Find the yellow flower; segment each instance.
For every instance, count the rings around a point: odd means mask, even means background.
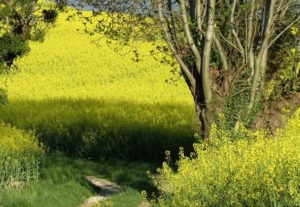
[[[293,48],[289,51],[291,51],[291,53],[295,54],[296,52],[296,48]]]
[[[298,34],[299,30],[300,29],[296,27],[292,27],[291,30],[291,34],[295,36],[296,35]]]

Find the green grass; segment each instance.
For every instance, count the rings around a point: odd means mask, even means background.
[[[112,196],[106,201],[100,204],[99,207],[138,207],[144,201],[142,196],[141,193],[133,189],[129,188],[125,188],[120,194]]]
[[[40,182],[34,184],[28,185],[20,189],[8,190],[1,192],[1,199],[3,207],[50,207],[54,206],[61,207],[73,207],[78,205],[82,203],[87,197],[91,196],[93,192],[91,188],[84,181],[81,177],[82,176],[68,165],[62,165],[50,164],[48,160],[44,169],[43,167],[41,174],[42,178]]]
[[[53,156],[53,155],[47,158],[48,166],[67,166],[72,168],[73,170],[82,175],[90,175],[107,179],[120,185],[129,187],[134,188],[141,191],[146,190],[153,191],[154,189],[153,185],[150,181],[147,175],[147,171],[155,171],[158,166],[152,164],[141,162],[135,162],[118,160],[100,161],[95,161],[78,158],[73,158],[62,156],[59,154]]]
[[[68,181],[61,184],[53,183],[49,180],[24,188],[24,189],[11,192],[12,191],[6,191],[2,193],[2,205],[5,207],[54,207],[52,206],[61,207],[73,207],[83,203],[86,198],[93,194],[87,188],[83,187],[77,182],[73,180]]]
[[[148,170],[154,171],[155,166],[143,163],[136,163],[121,161],[110,161],[96,162],[89,160],[74,158],[68,158],[59,153],[47,157],[44,168],[42,169],[41,176],[41,181],[37,183],[25,186],[24,188],[16,190],[6,190],[0,193],[2,205],[6,207],[73,207],[83,203],[85,199],[96,193],[95,189],[92,188],[83,177],[83,175],[91,175],[111,180],[122,186],[122,190],[120,194],[112,197],[111,201],[117,205],[119,203],[123,203],[123,206],[133,207],[142,202],[141,190],[146,189],[151,193],[154,189],[154,188],[146,174]]]

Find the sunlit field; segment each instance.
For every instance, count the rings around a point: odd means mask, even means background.
[[[106,37],[91,37],[82,31],[82,23],[78,20],[66,21],[67,16],[72,12],[61,14],[54,28],[48,30],[44,42],[30,42],[31,52],[16,63],[17,69],[11,74],[2,76],[1,84],[7,86],[9,97],[9,104],[1,108],[1,119],[20,128],[35,130],[40,140],[52,150],[58,149],[68,153],[97,158],[110,158],[115,157],[158,161],[164,159],[164,150],[171,150],[175,155],[179,146],[183,146],[190,150],[194,139],[195,132],[193,102],[188,90],[181,79],[173,84],[165,83],[167,79],[173,77],[170,66],[161,64],[148,54],[153,47],[149,42],[137,43],[143,60],[137,63],[132,60],[134,54],[122,55],[118,54],[106,44]],[[129,48],[123,48],[121,52],[126,52]]]
[[[73,12],[62,13],[54,28],[51,29],[46,33],[45,42],[32,42],[30,45],[32,49],[28,55],[17,62],[18,71],[8,77],[7,84],[11,101],[20,100],[31,100],[38,101],[64,99],[80,100],[89,99],[117,101],[132,102],[136,104],[170,104],[192,106],[192,100],[182,79],[177,83],[178,87],[164,82],[172,77],[171,68],[167,65],[163,65],[156,61],[150,56],[149,52],[153,47],[151,43],[141,42],[136,43],[141,54],[141,61],[137,63],[132,60],[134,54],[123,55],[119,55],[113,51],[112,47],[107,46],[105,37],[91,37],[81,30],[76,31],[83,28],[81,20],[70,21],[66,21],[67,16]],[[124,48],[123,53],[130,50]]]

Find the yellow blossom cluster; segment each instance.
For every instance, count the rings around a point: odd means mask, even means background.
[[[284,129],[278,131],[276,136],[268,138],[265,132],[248,132],[246,139],[240,139],[236,141],[230,141],[230,137],[226,137],[226,133],[223,133],[223,140],[213,141],[212,146],[205,146],[201,144],[195,145],[196,158],[192,158],[184,156],[178,161],[178,169],[175,173],[166,163],[160,171],[160,178],[156,179],[156,183],[164,195],[158,200],[160,206],[184,206],[188,207],[207,206],[300,206],[300,116],[300,110],[298,110],[293,118],[292,118]],[[214,135],[221,132],[214,131]]]

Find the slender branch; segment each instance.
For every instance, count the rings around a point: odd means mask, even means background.
[[[255,1],[253,1],[252,0],[251,5],[250,13],[247,19],[247,39],[246,51],[247,51],[248,60],[250,67],[252,77],[254,74],[254,61],[255,57],[254,53],[253,44],[255,33],[253,32],[255,32],[253,24],[253,19],[255,8]]]
[[[181,9],[182,18],[184,26],[185,35],[189,45],[194,55],[196,60],[195,61],[198,73],[200,74],[201,72],[201,56],[199,51],[197,47],[193,38],[193,37],[189,24],[188,20],[188,16],[184,0],[179,0],[180,5]]]
[[[159,18],[162,25],[162,29],[166,39],[166,41],[170,49],[174,55],[179,64],[181,68],[185,74],[190,83],[189,84],[194,88],[196,84],[195,78],[193,76],[188,67],[184,62],[181,56],[178,52],[173,43],[173,41],[166,25],[165,22],[162,10],[162,0],[159,0],[158,3],[158,8]]]
[[[299,21],[300,21],[300,15],[293,21],[283,30],[272,40],[268,46],[268,48],[272,46],[282,35],[294,25]]]
[[[230,18],[231,28],[232,26],[231,30],[234,37],[237,43],[237,45],[239,48],[239,50],[242,56],[244,57],[245,55],[244,47],[242,45],[240,38],[239,38],[234,26],[235,19],[234,18],[235,12],[237,5],[237,0],[233,0],[233,2],[231,8],[231,16]]]
[[[203,46],[203,52],[202,73],[202,79],[203,89],[205,100],[208,108],[211,103],[212,99],[211,83],[210,74],[210,64],[211,52],[214,35],[215,12],[215,0],[209,0],[207,12],[207,29],[205,38]]]
[[[214,41],[219,53],[221,60],[223,64],[223,67],[224,71],[228,71],[229,70],[228,61],[227,62],[228,57],[227,57],[223,48],[217,36],[214,33]]]
[[[201,0],[197,0],[196,4],[197,10],[197,28],[199,32],[200,37],[201,36],[203,35],[202,33],[203,29],[202,31],[202,26],[203,20],[201,15],[203,11],[203,2],[202,4]]]
[[[272,30],[272,25],[274,16],[275,2],[277,0],[267,0],[265,4],[266,11],[265,12],[264,19],[265,23],[263,29],[262,45],[256,58],[255,68],[254,73],[253,82],[252,82],[250,98],[248,108],[248,112],[249,114],[252,110],[256,99],[257,91],[257,87],[258,89],[260,79],[264,76],[266,64],[266,60],[268,51],[268,44]]]
[[[235,49],[240,53],[242,53],[242,51],[233,43],[227,39],[226,40],[226,36],[225,38],[221,31],[219,31],[219,33],[223,40],[233,47]]]
[[[266,4],[266,8],[267,10],[265,13],[265,18],[264,16],[265,24],[263,30],[263,38],[262,45],[261,47],[259,56],[263,56],[262,55],[267,47],[269,42],[272,28],[272,25],[274,21],[274,17],[275,1],[277,0],[267,0]]]

